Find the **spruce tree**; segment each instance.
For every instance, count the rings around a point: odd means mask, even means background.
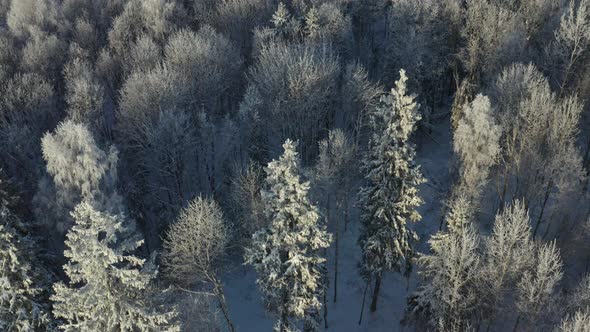
[[[179,328],[171,323],[175,315],[175,311],[157,312],[149,299],[152,295],[150,284],[156,273],[153,264],[135,256],[134,252],[143,242],[132,221],[125,218],[122,214],[116,215],[99,211],[88,202],[81,202],[72,214],[75,224],[67,234],[65,255],[69,262],[63,267],[69,279],[68,285],[61,282],[54,285],[54,295],[50,298],[54,301],[53,314],[64,321],[61,327],[64,331],[174,331]]]
[[[25,226],[11,210],[6,193],[2,187],[5,183],[0,180],[0,330],[9,332],[24,331],[42,331],[51,330],[51,323],[47,305],[42,299],[43,276],[47,274],[34,259],[34,242],[18,230]]]
[[[276,11],[272,16],[272,20],[271,21],[273,25],[275,30],[279,35],[284,36],[287,32],[289,22],[291,18],[288,10],[284,4],[280,2]]]
[[[416,127],[416,123],[420,118],[418,111],[419,106],[415,101],[415,97],[406,94],[407,77],[404,70],[400,70],[400,77],[390,95],[386,95],[381,98],[380,103],[371,115],[371,128],[373,132],[369,144],[369,151],[364,161],[364,168],[367,185],[360,191],[360,201],[362,209],[361,222],[361,231],[358,242],[362,250],[361,273],[368,283],[374,279],[375,283],[370,311],[375,311],[379,294],[381,279],[383,272],[394,270],[399,271],[404,265],[407,272],[411,265],[411,257],[415,254],[411,244],[418,239],[416,233],[407,226],[408,221],[417,222],[422,218],[415,208],[423,202],[419,196],[417,186],[425,181],[418,166],[414,161],[416,153],[414,145],[410,142],[410,138]]]
[[[276,331],[296,331],[301,320],[304,320],[306,329],[318,330],[319,311],[322,305],[320,299],[326,289],[325,280],[325,261],[320,252],[330,245],[331,237],[326,231],[325,225],[321,221],[317,207],[313,205],[308,197],[309,182],[302,182],[300,178],[300,162],[293,141],[287,140],[283,146],[285,152],[279,159],[270,163],[266,169],[268,190],[263,192],[266,213],[270,222],[269,226],[253,234],[252,246],[246,250],[245,258],[246,264],[252,265],[259,275],[257,281],[270,311],[277,316]]]

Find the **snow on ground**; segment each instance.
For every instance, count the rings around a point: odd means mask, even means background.
[[[358,325],[363,293],[365,284],[358,274],[357,265],[360,259],[360,250],[357,244],[358,230],[358,210],[352,209],[348,231],[344,233],[341,225],[341,232],[339,260],[338,293],[337,302],[333,303],[334,261],[334,245],[329,249],[328,257],[330,284],[328,295],[328,331],[411,331],[411,328],[401,326],[400,321],[403,317],[406,304],[406,298],[416,286],[416,272],[411,275],[409,292],[406,288],[406,280],[401,274],[389,273],[383,279],[377,312],[372,313],[368,310],[370,303],[371,287],[367,293],[365,308],[362,324]],[[417,249],[424,253],[428,248],[426,242],[430,235],[437,231],[440,223],[441,202],[448,187],[448,167],[452,151],[449,125],[445,122],[434,129],[430,136],[423,139],[418,150],[418,161],[428,182],[422,185],[420,193],[426,203],[418,209],[424,218],[414,227],[421,239]],[[224,277],[226,295],[228,300],[232,318],[238,331],[245,332],[271,331],[275,319],[265,312],[260,294],[255,283],[256,273],[248,267],[237,266]],[[353,200],[356,195],[350,195]]]

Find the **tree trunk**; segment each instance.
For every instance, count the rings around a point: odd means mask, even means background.
[[[538,230],[540,224],[541,224],[544,213],[549,196],[550,195],[551,181],[549,181],[549,182],[546,189],[544,198],[540,214],[537,221],[533,234],[533,239],[534,239]]]
[[[325,329],[328,329],[328,315],[327,296],[327,289],[325,289],[323,296],[324,308],[323,315],[324,325]]]
[[[286,293],[282,296],[283,300],[283,304],[280,306],[284,308],[280,308],[280,329],[279,327],[280,332],[286,332],[290,331],[289,326],[288,315],[287,317],[286,311],[284,307],[287,301],[287,298]]]
[[[335,223],[336,223],[335,228],[335,251],[334,262],[335,260],[334,267],[334,291],[333,302],[336,303],[337,299],[337,294],[338,288],[337,290],[338,280],[338,271],[339,249],[339,218],[336,218]]]
[[[503,180],[503,186],[500,198],[500,204],[499,209],[501,212],[504,208],[505,202],[505,197],[507,189],[508,183],[508,171],[506,170],[504,171]]]
[[[513,332],[517,331],[517,330],[521,316],[522,315],[518,315],[518,316],[515,323],[513,330]]]
[[[365,289],[363,293],[362,303],[359,320],[358,323],[359,327],[361,325],[364,311],[366,295],[367,291],[368,290],[370,281],[367,281]]]
[[[445,216],[446,212],[443,211],[439,225],[439,231],[442,231],[443,227],[445,223]]]
[[[227,323],[229,331],[231,332],[235,332],[235,328],[230,318],[229,313],[229,309],[228,309],[224,294],[222,285],[220,281],[216,277],[215,280],[215,289],[214,287],[215,294],[218,300],[222,313]]]
[[[371,312],[375,312],[377,308],[377,303],[379,295],[381,282],[381,277],[379,276],[377,276],[375,282],[375,284],[373,292],[372,300],[371,304],[370,309]]]
[[[588,168],[590,161],[590,134],[589,136],[587,146],[584,156],[583,169],[586,170],[586,174],[587,176],[583,187],[583,191],[584,193],[587,191],[590,178],[590,174],[589,173]]]
[[[344,200],[344,232],[348,231],[347,230],[349,218],[349,212],[348,195],[346,192]]]

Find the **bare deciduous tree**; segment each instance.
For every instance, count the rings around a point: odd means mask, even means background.
[[[182,286],[189,287],[203,283],[207,286],[211,286],[220,306],[230,331],[236,331],[229,315],[229,310],[226,302],[222,283],[219,277],[223,260],[229,245],[230,231],[223,217],[221,210],[215,201],[199,196],[188,203],[187,207],[181,211],[177,221],[171,225],[164,243],[164,253],[162,257],[167,277]]]

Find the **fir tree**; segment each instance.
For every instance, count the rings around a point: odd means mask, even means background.
[[[407,78],[404,70],[400,70],[400,77],[390,95],[383,96],[371,119],[372,137],[369,143],[369,151],[364,162],[367,184],[360,192],[360,200],[363,211],[361,218],[361,233],[359,237],[359,244],[362,250],[361,274],[368,282],[375,280],[371,311],[375,311],[380,288],[381,278],[384,272],[393,270],[400,271],[403,265],[408,270],[411,265],[411,258],[414,253],[412,242],[418,238],[415,232],[407,227],[408,221],[417,222],[422,218],[415,208],[423,202],[418,195],[417,186],[425,181],[418,166],[414,161],[416,153],[414,146],[409,140],[416,127],[416,123],[420,118],[418,112],[419,105],[414,101],[415,97],[406,95],[406,86]]]
[[[473,209],[468,200],[462,195],[460,195],[453,200],[452,200],[446,213],[445,216],[447,227],[450,233],[460,233],[463,228],[468,224],[473,214]]]
[[[317,39],[320,33],[320,24],[319,20],[320,20],[317,9],[313,6],[307,13],[304,18],[305,24],[305,31],[307,36],[312,40]]]
[[[306,329],[319,330],[317,320],[321,306],[320,298],[325,290],[325,260],[319,252],[330,245],[331,237],[326,231],[324,224],[320,222],[320,217],[317,207],[312,204],[308,198],[309,182],[301,182],[299,160],[293,141],[287,140],[283,146],[284,154],[277,160],[270,163],[266,169],[268,190],[262,193],[266,203],[266,213],[270,222],[269,226],[254,234],[251,247],[247,248],[245,256],[246,263],[252,265],[259,274],[257,282],[264,296],[269,309],[277,316],[276,331],[296,331],[300,320],[304,319]]]
[[[33,242],[17,230],[21,223],[19,218],[10,210],[4,196],[3,188],[0,188],[0,320],[0,330],[9,332],[24,331],[44,331],[51,328],[51,323],[47,305],[42,301],[40,284],[42,275],[46,275],[45,271],[40,271],[39,264],[34,264],[33,259]],[[0,185],[5,184],[0,181]]]
[[[143,259],[134,256],[133,252],[143,243],[133,221],[126,219],[123,214],[113,215],[98,211],[89,202],[81,202],[72,214],[75,221],[74,225],[67,235],[66,243],[67,249],[64,254],[69,261],[64,267],[65,272],[69,279],[69,284],[60,283],[54,284],[54,295],[50,298],[54,301],[53,314],[63,320],[62,330],[69,331],[175,331],[179,328],[171,323],[175,315],[175,311],[157,312],[148,300],[151,292],[150,283],[155,276],[155,267]]]
[[[279,35],[284,36],[287,32],[288,26],[291,16],[288,10],[284,4],[280,2],[276,11],[272,16],[272,21],[275,30]]]

